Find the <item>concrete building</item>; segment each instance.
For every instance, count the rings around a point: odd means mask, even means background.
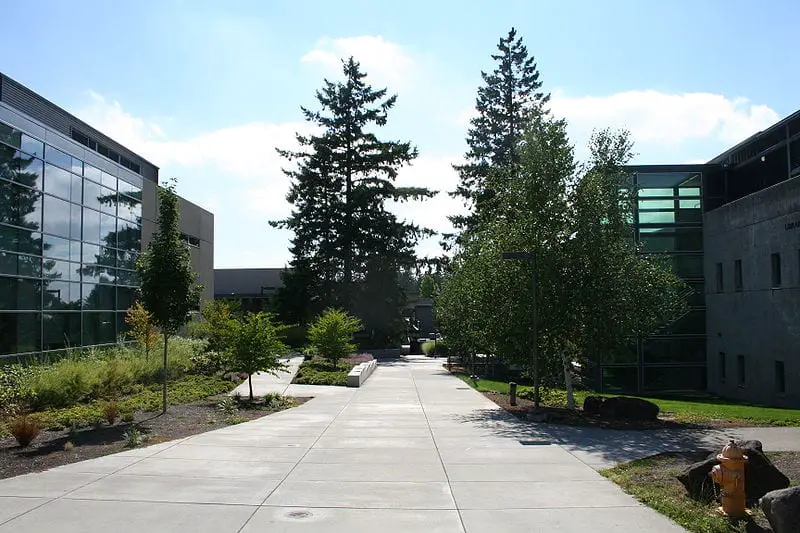
[[[124,312],[132,304],[139,283],[135,268],[136,260],[151,238],[156,224],[158,167],[5,75],[0,74],[0,358],[29,356],[76,347],[94,346],[114,343],[125,330]],[[207,299],[213,296],[213,215],[181,198],[182,229]]]
[[[232,268],[228,269],[215,269],[213,273],[214,277],[214,299],[237,301],[240,303],[243,310],[253,312],[265,311],[269,309],[271,299],[283,285],[282,276],[283,268]]]

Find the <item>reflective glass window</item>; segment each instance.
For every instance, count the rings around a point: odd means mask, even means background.
[[[70,238],[77,240],[80,240],[82,235],[82,209],[80,205],[76,204],[70,204]]]
[[[637,346],[635,341],[631,341],[629,344],[617,347],[618,348],[603,351],[602,356],[602,362],[605,364],[618,364],[629,363],[634,364],[638,362]]]
[[[43,163],[41,160],[27,155],[7,147],[0,145],[0,177],[23,185],[41,190],[42,189]]]
[[[92,166],[85,162],[84,167],[84,175],[85,177],[98,183],[102,182],[101,181],[102,172],[97,168]]]
[[[117,285],[134,286],[138,286],[140,283],[137,271],[118,269],[117,272]]]
[[[28,229],[18,228],[0,224],[0,250],[25,253],[30,254],[41,254],[42,237],[40,233],[34,232]]]
[[[142,200],[123,195],[119,195],[119,217],[132,221],[141,222],[142,210],[141,201]]]
[[[4,123],[0,122],[0,143],[4,143],[11,146],[15,148],[20,148],[21,144],[21,139],[22,133],[10,126]]]
[[[679,209],[701,209],[701,203],[700,199],[693,199],[691,200],[679,200]]]
[[[680,278],[703,278],[704,274],[703,269],[703,259],[702,255],[677,255],[672,256],[673,270]]]
[[[5,182],[0,184],[7,196],[7,201],[0,202],[0,223],[5,223],[26,228],[33,230],[40,230],[42,222],[42,193],[36,190]]]
[[[701,363],[706,361],[706,342],[705,338],[649,338],[642,341],[643,360],[645,364],[652,363],[681,363],[694,362]]]
[[[100,221],[100,233],[101,241],[105,246],[117,247],[117,230],[116,226],[117,220],[114,216],[103,214],[101,214]]]
[[[0,310],[39,310],[41,307],[41,281],[39,280],[8,277],[0,277]]]
[[[79,159],[73,157],[72,160],[71,171],[79,176],[83,176],[83,163],[84,162]]]
[[[62,281],[44,281],[43,290],[43,307],[47,310],[70,310],[79,311],[81,308],[81,284],[77,283]]]
[[[89,181],[84,181],[83,188],[83,202],[84,206],[99,210],[101,206],[102,192],[102,187],[99,185]]]
[[[69,200],[72,194],[72,181],[75,177],[69,172],[53,165],[49,163],[45,165],[44,191],[50,194]],[[80,196],[72,200],[80,203]]]
[[[135,252],[126,250],[117,250],[117,267],[123,268],[131,270],[135,270],[136,266],[136,261],[138,260],[139,254]]]
[[[71,347],[77,347],[81,345],[81,313],[72,312],[60,313],[45,313],[43,316],[43,350],[56,350]]]
[[[602,371],[602,383],[603,391],[608,392],[636,392],[638,389],[638,368],[634,367],[605,367]]]
[[[664,199],[660,200],[639,200],[638,205],[639,209],[673,209],[675,206],[675,201],[670,199]]]
[[[136,289],[128,287],[117,287],[117,309],[122,309],[126,310],[133,306],[136,299]]]
[[[641,173],[637,174],[637,183],[640,188],[667,188],[690,187],[699,187],[701,183],[700,174],[693,172],[667,172],[663,173]]]
[[[670,197],[674,196],[674,189],[666,188],[643,188],[638,191],[639,197],[659,197],[663,196],[666,197]]]
[[[135,185],[128,183],[122,179],[118,179],[118,188],[119,192],[135,198],[141,198],[141,188]]]
[[[72,167],[72,157],[69,155],[53,147],[48,145],[45,150],[45,160],[64,169],[70,170]]]
[[[25,255],[2,251],[0,251],[0,274],[15,276],[41,277],[41,258],[37,256]]]
[[[41,344],[41,313],[32,312],[34,313],[0,313],[0,355],[34,352],[40,350]],[[4,296],[0,295],[0,301]]]
[[[70,237],[70,224],[71,220],[70,203],[64,200],[54,197],[46,195],[44,199],[44,218],[43,231],[66,237]]]
[[[640,211],[638,214],[639,223],[645,224],[646,223],[650,224],[661,223],[663,224],[668,223],[675,223],[675,211],[662,211],[644,212]]]
[[[653,232],[640,232],[640,238],[644,251],[651,252],[697,251],[703,251],[703,243],[702,230],[699,228],[658,228],[658,230]]]
[[[44,154],[44,144],[40,141],[29,136],[23,133],[21,137],[21,144],[20,148],[28,154],[33,155],[39,158],[42,158]]]
[[[116,313],[110,312],[84,312],[82,318],[83,339],[82,340],[84,346],[112,343],[116,341]]]
[[[101,247],[97,260],[97,265],[112,267],[116,267],[117,254],[117,250],[107,247]]]
[[[71,177],[71,183],[70,200],[75,203],[81,204],[83,196],[82,194],[83,178],[80,177],[73,174]]]
[[[92,283],[83,283],[83,297],[84,309],[89,310],[116,310],[116,294],[115,287],[111,285],[107,285]]]
[[[699,208],[681,208],[675,211],[675,219],[677,223],[685,224],[689,223],[694,224],[698,224],[702,223],[702,212]]]
[[[83,243],[82,248],[82,263],[87,264],[95,264],[97,260],[100,250],[100,246],[92,244]]]
[[[705,305],[705,288],[703,282],[690,282],[686,284],[688,284],[692,292],[689,296],[688,302],[690,306],[701,307]]]
[[[117,188],[117,178],[114,176],[105,172],[101,172],[101,182],[103,185],[116,192]]]
[[[50,280],[71,281],[80,281],[80,275],[81,265],[78,263],[74,263],[61,260],[45,259],[43,262],[43,277]],[[79,243],[75,243],[78,244],[77,248],[79,249]]]
[[[43,236],[43,255],[50,258],[71,261],[79,261],[81,256],[81,246],[80,242],[48,235]]]
[[[118,247],[124,250],[136,251],[137,252],[141,250],[141,227],[137,224],[119,219],[118,222]]]
[[[664,331],[671,334],[705,334],[705,311],[701,309],[697,310],[692,310],[682,316],[677,320],[666,327]]]
[[[688,187],[686,188],[682,188],[678,191],[680,196],[685,197],[690,197],[694,196],[699,197],[701,196],[701,191],[699,187]]]
[[[97,267],[98,277],[98,282],[105,284],[115,284],[117,277],[117,269],[110,267]]]
[[[645,390],[654,391],[697,390],[706,390],[707,371],[705,366],[683,367],[666,366],[662,367],[644,367],[643,386]]]
[[[101,240],[101,214],[97,211],[85,208],[83,210],[83,223],[82,221],[83,228],[82,232],[84,241],[95,243],[99,243]]]

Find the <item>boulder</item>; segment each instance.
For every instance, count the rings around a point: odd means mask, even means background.
[[[742,448],[749,460],[745,467],[745,487],[748,503],[753,504],[768,492],[788,487],[790,483],[788,478],[775,467],[764,453],[760,441],[753,440],[749,441],[737,441],[737,445]],[[691,498],[703,501],[708,501],[714,497],[715,489],[709,475],[713,467],[720,462],[715,458],[719,452],[712,452],[706,460],[690,465],[676,478],[683,484]],[[721,491],[718,486],[715,491]]]
[[[656,420],[660,409],[656,404],[639,398],[623,397],[614,397],[605,399],[600,405],[599,413],[603,418],[624,419],[642,421],[647,421]]]
[[[605,399],[605,398],[598,396],[587,396],[583,403],[583,409],[584,413],[592,415],[599,415],[601,407]]]
[[[767,518],[774,533],[800,533],[800,486],[790,488],[782,489],[769,492],[762,497],[759,505]]]

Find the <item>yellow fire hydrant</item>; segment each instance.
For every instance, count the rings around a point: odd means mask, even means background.
[[[722,514],[734,518],[746,517],[745,469],[748,459],[741,449],[732,439],[717,457],[721,464],[714,466],[710,474],[712,481],[722,487],[722,505],[721,510]]]

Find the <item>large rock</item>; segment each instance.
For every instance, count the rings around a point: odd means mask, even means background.
[[[653,403],[639,398],[621,397],[612,397],[607,399],[600,404],[599,413],[603,418],[626,419],[630,420],[647,421],[656,420],[659,413],[659,407]]]
[[[605,399],[600,396],[587,396],[584,401],[583,405],[583,409],[584,413],[592,415],[599,415],[601,407]]]
[[[800,533],[800,486],[772,491],[763,496],[760,501],[760,505],[770,524],[774,533]]]
[[[764,453],[761,442],[756,440],[749,441],[737,441],[737,445],[742,448],[749,460],[745,467],[745,487],[748,503],[753,504],[768,492],[788,487],[790,483],[788,478],[775,467]],[[685,487],[691,498],[704,501],[708,501],[714,497],[715,489],[709,475],[713,467],[720,462],[715,458],[719,452],[713,452],[703,461],[691,465],[684,470],[677,478]],[[716,492],[721,491],[718,486]]]

